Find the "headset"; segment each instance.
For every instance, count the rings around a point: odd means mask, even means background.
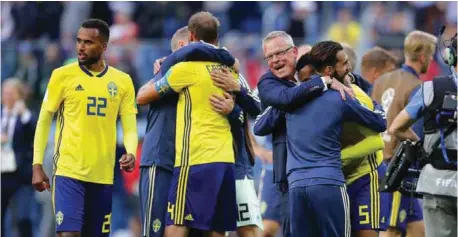
[[[447,93],[444,98],[442,107],[436,117],[436,123],[443,126],[448,125],[449,129],[452,128],[452,124],[456,124],[457,120],[457,98],[456,93]],[[445,30],[445,26],[442,26],[440,31],[438,40],[439,46],[440,54],[445,63],[447,63],[451,72],[454,83],[458,86],[458,80],[455,68],[457,61],[457,54],[456,49],[452,46],[453,41],[457,38],[457,33],[450,39],[450,43],[444,51],[442,48],[442,37]],[[440,137],[439,141],[441,145],[441,148],[444,159],[447,164],[452,164],[456,167],[458,162],[450,161],[448,158],[445,148],[445,133],[450,131],[444,132],[444,128],[440,128]],[[441,53],[444,52],[444,55]],[[438,144],[434,145],[437,146]]]
[[[444,62],[448,65],[453,77],[455,84],[457,84],[458,86],[458,80],[455,69],[453,67],[456,65],[457,61],[457,54],[456,50],[451,43],[444,49],[441,47],[443,46],[442,37],[446,27],[444,26],[443,25],[440,31],[438,39],[438,43],[440,55]],[[448,41],[453,42],[453,40],[457,38],[457,34],[456,34]]]

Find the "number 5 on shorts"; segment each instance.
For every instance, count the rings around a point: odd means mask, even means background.
[[[358,223],[362,224],[367,224],[371,223],[369,221],[369,212],[367,211],[368,207],[368,205],[363,205],[359,206],[359,216],[365,218]]]
[[[102,225],[102,233],[110,233],[111,219],[111,213],[107,215],[105,215],[104,220],[105,220]]]

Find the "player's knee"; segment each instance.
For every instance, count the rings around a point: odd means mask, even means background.
[[[58,232],[57,235],[57,237],[81,237],[81,233],[79,232]]]
[[[280,223],[276,222],[278,221],[268,220],[264,220],[263,223],[264,228],[262,236],[265,237],[275,237],[280,227]]]
[[[413,221],[415,222],[410,222],[407,224],[406,237],[424,237],[425,235],[425,231],[424,222],[422,221]]]
[[[225,232],[213,231],[207,231],[204,236],[207,237],[225,237]]]
[[[184,237],[188,235],[188,230],[186,226],[185,226],[170,225],[166,227],[165,230],[164,236],[167,237]]]
[[[386,231],[380,232],[380,237],[401,237],[401,231],[400,231],[397,229],[393,227],[388,227]]]
[[[261,236],[261,232],[259,228],[255,225],[248,225],[250,226],[245,226],[237,228],[237,235],[240,237],[257,237]]]
[[[355,234],[351,236],[360,237],[377,237],[379,236],[377,232],[373,230],[359,230],[361,231],[357,231],[356,234]]]

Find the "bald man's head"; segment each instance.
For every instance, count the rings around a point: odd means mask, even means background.
[[[171,48],[172,52],[174,52],[182,47],[183,47],[189,44],[189,41],[188,37],[189,31],[187,26],[186,26],[177,30],[173,36],[171,42]]]

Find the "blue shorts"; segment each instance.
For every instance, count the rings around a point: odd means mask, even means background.
[[[386,230],[380,227],[381,215],[379,186],[379,170],[376,170],[359,178],[349,185],[348,184],[347,191],[349,196],[350,202],[351,227],[352,231],[369,230]]]
[[[227,231],[235,231],[238,211],[236,202],[235,183],[234,164],[226,163],[212,163],[183,167],[179,167],[174,169],[168,201],[166,223],[168,225],[182,225],[200,230]]]
[[[289,191],[289,205],[291,232],[292,236],[311,237],[323,236],[330,237],[339,237],[350,236],[351,231],[350,220],[350,215],[349,198],[345,186],[327,185],[314,185],[312,186],[291,188]]]
[[[164,235],[165,225],[165,220],[167,208],[168,195],[173,174],[173,173],[161,167],[153,165],[151,166],[140,167],[140,171],[139,192],[141,208],[142,228],[143,237],[147,237],[156,236],[160,237]]]
[[[110,232],[112,201],[112,193],[113,185],[106,185],[86,182],[62,176],[54,176],[52,195],[54,202],[54,208],[56,224],[56,232],[80,232],[82,236],[89,236],[93,237],[104,236],[109,236]]]
[[[261,213],[263,220],[272,220],[277,222],[282,223],[288,214],[288,196],[286,192],[286,194],[282,194],[275,183],[273,183],[273,170],[265,170],[262,178],[260,187],[261,197]]]
[[[404,233],[406,231],[408,222],[423,221],[423,214],[421,206],[418,199],[403,195],[397,191],[392,193],[388,192],[380,192],[381,200],[382,213],[380,227],[386,229],[389,227],[392,227],[397,229]],[[382,164],[380,174],[384,174],[386,171],[386,164]]]

